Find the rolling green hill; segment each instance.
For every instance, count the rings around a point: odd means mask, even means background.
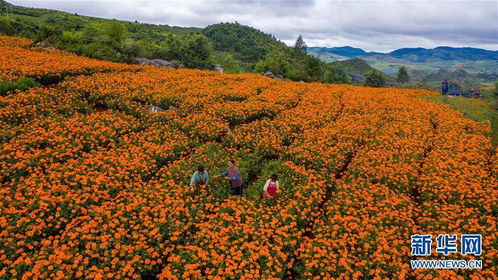
[[[208,26],[202,30],[203,34],[210,39],[214,46],[215,50],[233,53],[235,58],[244,62],[256,62],[264,58],[265,55],[271,50],[276,48],[281,50],[288,48],[285,44],[277,40],[273,35],[265,33],[257,29],[235,23],[221,23]]]
[[[356,74],[364,75],[370,71],[374,70],[374,68],[369,65],[366,61],[359,58],[353,58],[351,59],[343,60],[341,61],[331,62],[330,65],[340,67],[348,72]]]
[[[326,48],[320,47],[307,48],[309,53],[318,57],[325,62],[341,61],[350,58],[360,58],[366,61],[373,67],[380,70],[385,73],[390,74],[395,73],[400,66],[404,65],[412,69],[431,71],[436,71],[440,69],[455,70],[462,69],[471,72],[498,73],[498,51],[494,51],[474,48],[437,47],[433,49],[417,48],[403,48],[388,53],[370,52],[366,52],[359,48],[345,47]]]

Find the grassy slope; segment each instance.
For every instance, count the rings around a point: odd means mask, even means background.
[[[498,102],[497,98],[487,97],[483,99],[479,99],[459,97],[437,96],[426,96],[426,99],[434,102],[443,104],[447,104],[454,109],[458,110],[468,117],[476,121],[482,122],[488,125],[490,125],[491,129],[490,137],[491,137],[495,146],[498,146]]]

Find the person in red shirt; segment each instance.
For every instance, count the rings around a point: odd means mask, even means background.
[[[277,174],[273,174],[270,179],[267,180],[265,184],[263,189],[263,193],[262,198],[275,198],[276,193],[279,189],[278,175]]]

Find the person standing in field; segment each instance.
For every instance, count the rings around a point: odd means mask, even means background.
[[[208,185],[209,181],[209,177],[208,173],[203,166],[198,166],[197,171],[194,172],[191,178],[190,183],[190,188],[191,192],[198,193],[202,186],[205,187]]]
[[[447,79],[445,79],[442,84],[442,95],[447,95],[449,90],[449,87]]]
[[[238,168],[236,167],[235,162],[234,160],[230,160],[228,163],[228,167],[226,171],[220,174],[218,177],[224,177],[230,181],[231,185],[232,194],[235,195],[242,195],[242,186],[243,182]]]
[[[279,189],[278,175],[277,174],[273,174],[270,179],[267,180],[265,184],[263,189],[263,193],[262,198],[275,198],[276,193]]]

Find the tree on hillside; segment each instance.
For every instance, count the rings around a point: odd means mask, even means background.
[[[280,50],[275,49],[267,54],[264,60],[258,62],[255,68],[255,72],[264,73],[262,72],[270,71],[274,74],[284,76],[282,77],[288,78],[292,80],[298,80],[299,76],[296,70],[291,62],[291,57],[287,54]]]
[[[103,37],[101,30],[96,26],[92,24],[90,24],[86,26],[80,31],[79,31],[81,39],[81,43],[83,44],[87,44],[91,43],[100,38]]]
[[[307,47],[301,35],[299,35],[292,50],[291,55],[291,62],[294,66],[296,70],[298,73],[298,79],[303,80],[309,80],[309,75],[307,71],[308,66],[307,51]]]
[[[351,78],[346,71],[336,66],[332,66],[328,72],[326,73],[324,82],[338,84],[347,84],[351,83]]]
[[[126,39],[128,40],[125,40],[122,47],[122,51],[123,59],[127,62],[132,62],[134,58],[138,57],[142,55],[142,49],[143,49],[140,43],[136,41],[130,39]]]
[[[90,24],[86,26],[80,31],[73,35],[78,39],[76,52],[94,58],[115,61],[125,61],[129,59],[126,54],[123,54],[123,44],[126,37],[126,31],[123,25],[117,21],[113,21],[102,26],[94,24]],[[66,48],[75,44],[68,41],[67,38],[68,32],[65,37],[59,35],[55,43],[53,44],[59,47]],[[129,45],[127,51],[129,51],[128,55],[132,55],[135,50],[132,49],[136,46]]]
[[[108,38],[109,39],[112,46],[116,48],[120,48],[123,41],[125,37],[125,33],[126,31],[123,25],[117,21],[113,21],[104,28],[104,33]]]
[[[410,79],[409,75],[405,66],[401,66],[398,71],[396,81],[401,84],[408,83]]]
[[[181,60],[182,52],[182,46],[183,42],[181,37],[177,35],[172,33],[168,33],[162,41],[153,50],[153,57],[168,60]]]
[[[294,48],[295,55],[297,58],[300,57],[304,57],[307,53],[307,47],[301,35],[299,35],[296,41],[293,50]]]
[[[380,71],[376,70],[372,70],[366,74],[364,84],[365,86],[374,87],[384,87],[386,83],[386,80],[384,76]]]
[[[309,81],[317,82],[323,80],[324,72],[322,68],[322,62],[317,58],[313,56],[309,55],[310,56],[306,56],[305,62],[304,71],[306,74],[305,80]]]
[[[222,67],[226,73],[241,73],[241,68],[239,64],[233,57],[231,54],[227,54],[220,62]]]
[[[38,32],[36,36],[35,41],[39,42],[42,41],[48,42],[50,44],[54,44],[62,34],[62,30],[58,27],[45,24],[41,24],[38,29]]]
[[[92,43],[85,45],[82,52],[85,56],[93,58],[114,61],[120,61],[121,58],[114,48],[102,42],[92,42]]]
[[[187,38],[182,49],[182,61],[187,68],[191,68],[212,69],[214,66],[214,51],[207,37],[203,35],[197,34],[193,34]]]

